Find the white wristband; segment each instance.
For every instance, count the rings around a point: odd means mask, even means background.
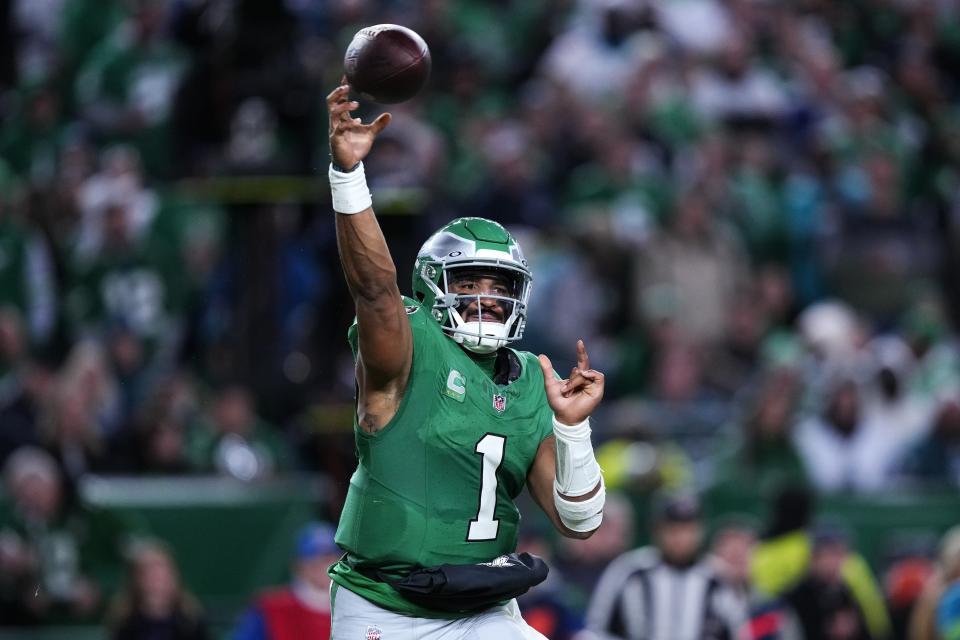
[[[571,497],[583,496],[593,490],[601,480],[602,472],[596,460],[590,437],[591,433],[589,418],[576,425],[565,425],[553,417],[553,429],[556,440],[556,476],[555,485],[559,493]]]
[[[339,213],[349,215],[358,213],[372,206],[372,198],[365,179],[364,165],[361,161],[355,170],[348,172],[341,172],[334,169],[332,163],[328,172],[333,210]]]
[[[554,432],[558,437],[567,440],[589,440],[591,432],[589,416],[582,422],[575,425],[569,425],[559,422],[554,414],[552,422]]]
[[[566,499],[559,493],[555,483],[554,490],[554,502],[561,521],[568,529],[578,532],[587,532],[592,531],[600,526],[602,522],[605,499],[605,485],[601,475],[599,489],[596,494],[585,500],[577,502]]]

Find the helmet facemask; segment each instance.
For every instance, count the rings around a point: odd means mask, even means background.
[[[475,353],[491,353],[522,337],[532,277],[519,246],[510,234],[499,224],[480,218],[461,218],[450,223],[429,238],[420,251],[414,268],[413,287],[415,296],[426,307],[445,333],[464,348]],[[479,286],[484,279],[495,279],[493,286]],[[471,286],[458,287],[456,282],[471,281]]]
[[[521,337],[526,315],[526,279],[519,273],[504,269],[491,269],[481,270],[474,267],[450,267],[443,268],[443,288],[445,292],[442,301],[448,312],[448,321],[444,328],[454,340],[465,348],[476,353],[490,353]],[[506,283],[486,291],[464,292],[458,283],[477,281],[493,277]]]

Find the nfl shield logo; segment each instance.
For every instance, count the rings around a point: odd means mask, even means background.
[[[506,396],[499,394],[495,394],[493,397],[493,405],[494,409],[498,412],[504,412],[506,405]]]
[[[366,632],[365,640],[381,640],[381,630],[374,626],[368,626]]]

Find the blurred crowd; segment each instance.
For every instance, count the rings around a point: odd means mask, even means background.
[[[353,366],[344,335],[352,315],[338,263],[324,175],[328,162],[323,96],[339,82],[345,46],[360,26],[395,21],[419,31],[433,51],[432,79],[420,97],[390,109],[395,117],[368,160],[367,177],[405,289],[416,249],[432,230],[459,214],[492,217],[515,231],[533,268],[534,285],[523,349],[550,354],[561,371],[579,337],[612,384],[594,429],[609,487],[634,495],[656,489],[751,492],[770,500],[783,486],[811,486],[819,494],[906,495],[960,487],[960,107],[960,8],[950,0],[63,0],[1,0],[0,19],[0,457],[10,509],[0,512],[0,610],[5,620],[49,620],[98,611],[105,598],[84,567],[120,533],[96,534],[77,491],[85,474],[220,474],[251,482],[289,471],[324,472],[338,487],[324,513],[335,518],[352,467]],[[39,571],[50,598],[19,602]],[[840,536],[809,534],[833,550],[846,544]],[[376,116],[379,105],[362,104],[362,117]],[[628,543],[634,529],[614,530]]]

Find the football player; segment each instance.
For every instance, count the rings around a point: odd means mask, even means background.
[[[589,418],[603,396],[604,374],[591,368],[583,341],[576,343],[577,365],[565,380],[556,375],[548,358],[512,348],[523,334],[532,276],[519,245],[499,223],[480,218],[460,218],[442,227],[421,247],[413,271],[413,298],[402,296],[396,282],[396,270],[373,210],[362,162],[377,136],[391,121],[388,113],[365,125],[350,112],[358,107],[345,83],[329,94],[331,164],[329,175],[341,263],[355,306],[356,320],[347,333],[356,361],[357,390],[355,432],[359,463],[351,481],[335,540],[347,553],[330,571],[333,582],[333,638],[403,639],[476,638],[514,639],[543,637],[522,620],[513,597],[545,578],[547,569],[538,558],[515,553],[520,515],[513,501],[525,485],[562,535],[586,539],[600,526],[605,496],[604,482],[591,445]]]

